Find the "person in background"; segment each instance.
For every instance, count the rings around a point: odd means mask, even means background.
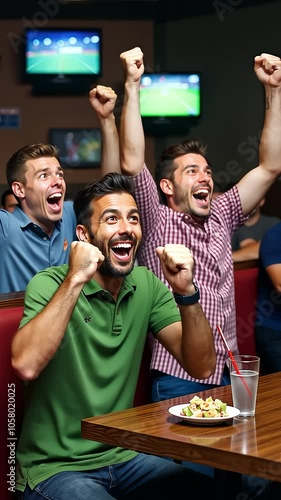
[[[244,224],[235,231],[232,237],[232,254],[234,263],[247,260],[258,259],[259,253],[260,242],[266,231],[280,221],[280,217],[265,215],[261,213],[261,208],[264,206],[265,198],[263,198],[257,207],[252,211],[247,220],[245,220]]]
[[[263,375],[281,371],[281,221],[266,231],[261,241],[259,253],[259,270],[258,293],[256,308],[255,337],[257,354],[260,356],[260,370]]]
[[[78,241],[72,243],[69,264],[50,268],[36,274],[28,284],[25,294],[24,316],[12,342],[12,364],[17,373],[26,383],[26,408],[17,451],[17,471],[16,488],[21,492],[24,500],[50,498],[57,500],[68,498],[77,500],[118,498],[122,499],[171,498],[175,490],[182,492],[188,487],[191,491],[199,491],[206,498],[215,498],[213,483],[199,474],[194,474],[181,465],[157,457],[81,438],[81,419],[132,407],[144,345],[148,329],[177,360],[182,367],[196,377],[209,377],[215,368],[216,360],[211,329],[199,303],[199,291],[193,282],[194,261],[191,252],[183,245],[158,246],[155,252],[174,295],[147,267],[134,266],[134,260],[142,235],[139,213],[134,196],[134,183],[127,177],[114,172],[80,190],[74,201]],[[175,299],[181,304],[178,309]]]
[[[76,221],[72,201],[64,201],[66,190],[66,184],[64,178],[64,173],[59,160],[59,151],[53,145],[40,143],[25,146],[13,154],[7,163],[6,170],[7,181],[18,203],[13,213],[0,210],[0,293],[5,293],[25,290],[27,284],[37,271],[53,265],[60,265],[68,262],[71,241],[76,239]],[[106,127],[107,134],[102,155],[102,162],[105,161],[104,172],[110,165],[110,154],[114,149],[116,128],[113,115],[103,118],[102,108],[98,116],[101,130]],[[116,100],[116,93],[107,89],[109,100]],[[101,98],[100,107],[104,105]]]
[[[217,361],[215,373],[206,380],[195,378],[185,371],[160,343],[154,340],[151,366],[152,372],[152,400],[157,401],[209,389],[218,385],[229,384],[229,375],[226,365],[228,354],[217,330],[218,324],[222,328],[230,348],[234,354],[238,353],[236,325],[233,265],[231,243],[231,238],[234,231],[243,224],[249,214],[261,201],[272,184],[281,174],[281,63],[280,58],[266,53],[254,58],[254,69],[257,77],[264,86],[266,106],[264,124],[260,144],[260,164],[248,173],[231,189],[214,199],[211,206],[213,187],[212,169],[206,155],[206,146],[199,141],[190,139],[170,146],[163,153],[156,167],[155,174],[156,183],[145,163],[145,143],[140,110],[139,95],[140,79],[144,71],[143,53],[138,46],[120,55],[125,75],[125,91],[120,123],[120,155],[122,172],[133,177],[135,183],[136,195],[143,227],[143,238],[138,257],[139,265],[146,265],[169,286],[155,257],[154,248],[161,243],[172,242],[188,246],[193,253],[196,263],[194,274],[201,291],[200,302],[213,331]]]
[[[18,203],[13,193],[12,189],[8,189],[6,190],[5,190],[1,197],[1,208],[9,212],[13,212]]]

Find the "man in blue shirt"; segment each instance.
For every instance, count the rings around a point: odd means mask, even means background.
[[[280,371],[281,367],[281,284],[281,222],[276,224],[266,232],[261,241],[259,256],[259,274],[258,297],[256,307],[256,317],[255,330],[256,346],[257,352],[260,357],[261,371],[263,375]]]
[[[51,265],[63,264],[68,262],[70,243],[76,238],[75,231],[76,221],[73,209],[72,202],[64,202],[66,187],[63,170],[58,159],[58,151],[53,145],[36,144],[23,147],[12,156],[7,164],[7,179],[19,204],[12,214],[2,209],[0,215],[0,247],[1,251],[0,270],[0,292],[4,293],[24,290],[28,282],[36,272]]]
[[[25,146],[13,154],[7,164],[6,171],[7,181],[17,200],[18,204],[12,214],[5,210],[0,210],[0,293],[6,293],[25,290],[27,284],[36,273],[44,268],[68,263],[71,242],[76,240],[76,218],[74,213],[72,200],[64,202],[66,190],[63,170],[60,164],[58,150],[54,146],[46,144],[34,144]],[[115,125],[111,115],[107,116],[104,112],[107,102],[103,103],[103,97],[97,93],[95,106],[101,130],[105,127],[110,132],[112,124],[113,132],[108,134],[108,138],[102,155],[103,171],[110,171],[110,160],[108,156],[112,150],[110,142],[115,139]],[[111,89],[107,91],[107,99],[116,101],[116,93]]]

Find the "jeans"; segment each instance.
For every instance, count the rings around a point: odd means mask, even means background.
[[[179,378],[166,374],[159,372],[152,371],[152,402],[157,402],[168,399],[176,397],[184,396],[190,394],[214,388],[219,387],[218,385],[213,385],[202,383],[195,382]],[[227,368],[225,368],[221,382],[220,386],[230,385],[230,379],[229,372]]]
[[[198,491],[208,498],[216,498],[209,494],[213,488],[213,482],[201,475],[189,470],[182,466],[161,458],[140,453],[134,458],[126,462],[89,471],[73,472],[61,472],[40,483],[32,491],[28,485],[23,493],[17,497],[23,500],[40,500],[44,499],[61,500],[106,500],[111,499],[138,500],[157,498],[173,498],[176,492],[193,491]]]

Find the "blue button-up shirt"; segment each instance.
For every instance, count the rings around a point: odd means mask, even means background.
[[[62,219],[55,223],[53,234],[49,236],[36,224],[17,206],[12,214],[4,210],[0,210],[0,293],[5,293],[25,290],[27,284],[30,280],[37,272],[50,266],[55,266],[68,263],[71,242],[77,239],[75,231],[76,225],[76,219],[72,201],[66,201],[64,204],[63,215]]]

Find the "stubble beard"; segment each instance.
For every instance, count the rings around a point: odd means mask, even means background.
[[[105,258],[105,259],[102,263],[99,268],[99,271],[102,275],[116,278],[125,277],[131,273],[133,269],[134,265],[134,259],[128,268],[127,266],[126,269],[122,269],[122,267],[116,267],[112,262],[109,256]]]
[[[208,218],[210,213],[210,206],[208,209],[208,213],[206,214],[202,214],[202,212],[193,208],[192,209],[192,204],[190,203],[189,194],[185,193],[183,189],[176,184],[174,182],[174,202],[177,207],[179,207],[179,210],[184,213],[190,215],[192,218],[197,219],[204,220]]]

